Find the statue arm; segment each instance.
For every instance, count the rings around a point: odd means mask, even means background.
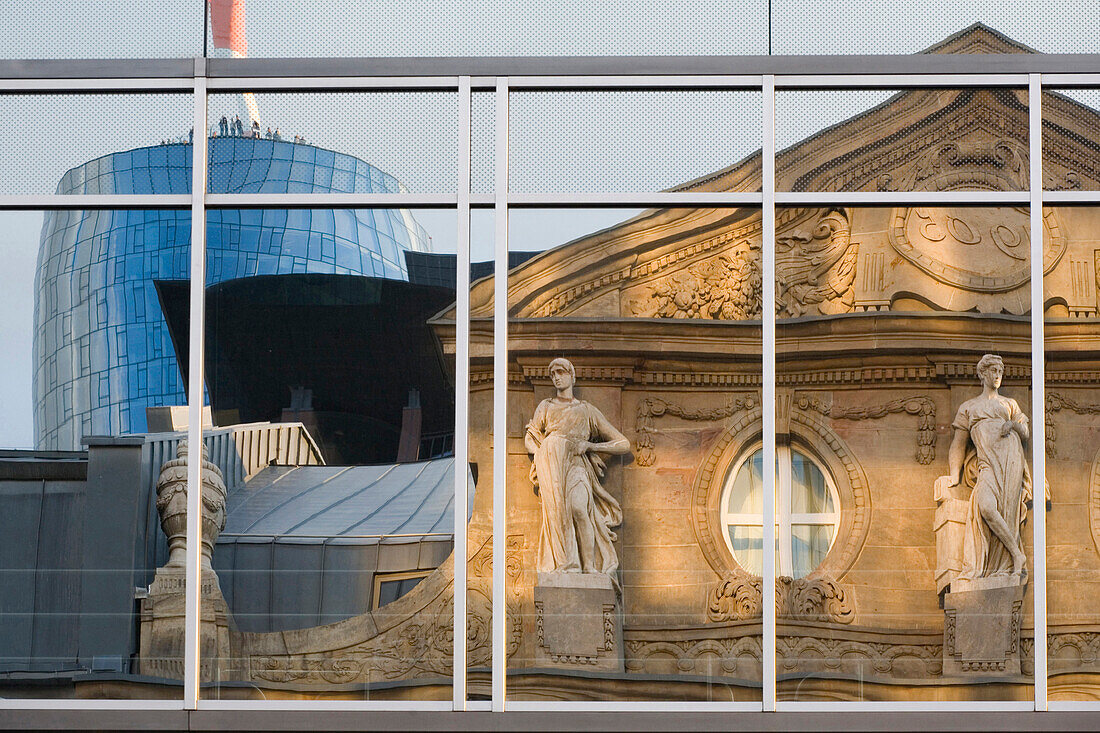
[[[542,439],[545,434],[545,412],[544,403],[540,403],[531,420],[526,427],[524,440],[525,446],[529,454],[535,454],[541,445]]]
[[[1016,412],[1011,422],[1012,428],[1016,430],[1022,441],[1028,440],[1030,436],[1029,423],[1027,416],[1019,408],[1016,404]]]
[[[969,431],[956,426],[953,439],[949,449],[949,476],[951,480],[950,486],[957,485],[960,481],[969,435]]]
[[[615,428],[597,408],[590,406],[598,434],[592,437],[601,439],[602,442],[589,441],[588,450],[607,454],[618,455],[627,454],[631,452],[630,442],[620,431]]]

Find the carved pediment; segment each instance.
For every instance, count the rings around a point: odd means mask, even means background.
[[[869,210],[777,209],[777,310],[781,318],[895,308],[896,302],[924,304],[918,309],[1022,313],[1031,306],[1022,294],[1027,278],[1028,231],[1025,210],[1004,207],[994,210],[937,210],[940,227],[955,225],[957,233],[927,228],[921,208],[898,209],[890,221],[871,221]],[[510,271],[509,314],[516,318],[658,318],[711,320],[758,320],[761,307],[761,222],[758,208],[650,210],[627,222],[549,250]],[[996,88],[910,89],[776,154],[776,189],[790,191],[882,191],[1027,190],[1029,173],[1027,89]],[[1093,143],[1100,113],[1058,93],[1044,94],[1044,187],[1051,189],[1100,188],[1100,144]],[[1032,50],[978,24],[929,49],[930,53],[1026,53]],[[677,187],[681,191],[754,191],[760,186],[760,158],[755,153],[736,165]],[[1050,273],[1069,246],[1056,218],[1046,215],[1045,270]],[[470,308],[474,318],[492,317],[492,278],[474,284]],[[1097,311],[1086,292],[1070,305]]]

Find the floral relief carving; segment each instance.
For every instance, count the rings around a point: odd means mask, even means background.
[[[759,404],[754,395],[745,397],[731,397],[728,403],[721,407],[690,410],[680,405],[658,398],[645,398],[639,403],[635,425],[635,430],[638,436],[636,443],[636,461],[639,466],[652,466],[656,457],[653,443],[654,419],[665,415],[669,415],[690,421],[716,421],[726,419],[740,412],[754,409]]]
[[[633,302],[630,307],[634,316],[687,319],[746,320],[759,317],[761,308],[761,257],[759,244],[745,242],[730,255],[723,254],[672,274],[658,281],[644,298]]]
[[[867,407],[852,408],[838,407],[833,404],[808,395],[798,395],[796,401],[797,408],[803,411],[813,411],[834,419],[859,420],[880,418],[892,414],[904,412],[918,417],[918,432],[916,458],[921,465],[929,465],[935,461],[935,429],[936,407],[932,399],[926,396],[915,396],[897,399],[883,404]]]
[[[776,615],[784,619],[849,624],[855,619],[855,609],[849,593],[833,580],[822,575],[812,574],[802,578],[780,577],[776,578]],[[726,622],[762,617],[762,578],[737,570],[710,591],[707,603],[707,620],[711,622]]]

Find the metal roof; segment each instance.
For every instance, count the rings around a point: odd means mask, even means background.
[[[263,469],[250,480],[229,493],[227,504],[227,522],[220,541],[247,541],[247,537],[274,538],[374,542],[383,537],[453,534],[454,476],[454,457],[412,463],[358,466],[273,466]],[[473,507],[474,482],[468,472],[469,496],[467,520]]]

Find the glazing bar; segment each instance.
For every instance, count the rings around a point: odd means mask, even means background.
[[[492,442],[493,446],[492,625],[492,711],[504,712],[506,691],[506,665],[505,564],[507,421],[507,309],[508,245],[509,111],[509,81],[507,77],[497,79],[496,94],[495,207],[494,290],[493,428]]]
[[[187,529],[185,582],[185,628],[184,705],[186,709],[197,709],[200,687],[200,593],[202,573],[201,564],[201,516],[202,416],[204,373],[204,301],[206,226],[204,200],[207,172],[207,92],[202,59],[197,59],[194,83],[194,133],[192,139],[192,161],[191,253],[188,398]]]
[[[1030,209],[1031,263],[1031,361],[1032,371],[1031,440],[1033,484],[1033,536],[1034,658],[1034,706],[1036,711],[1047,711],[1046,509],[1045,490],[1046,482],[1045,445],[1045,326],[1042,150],[1042,91],[1040,74],[1031,74],[1029,84]]]
[[[453,649],[453,710],[466,710],[467,690],[467,518],[468,494],[469,320],[470,258],[471,108],[472,99],[470,77],[459,78],[458,171],[458,196],[456,261],[455,417],[454,430],[454,567],[453,590],[454,594]]]
[[[776,306],[775,289],[776,275],[775,228],[775,76],[765,75],[763,79],[762,117],[762,250],[763,258],[762,281],[762,402],[763,461],[762,522],[763,528],[762,611],[762,702],[764,711],[774,711],[776,707],[776,634],[775,589],[776,578],[775,555],[776,538],[775,525],[776,512],[774,491],[768,487],[775,487],[776,475],[776,326],[775,322]]]

